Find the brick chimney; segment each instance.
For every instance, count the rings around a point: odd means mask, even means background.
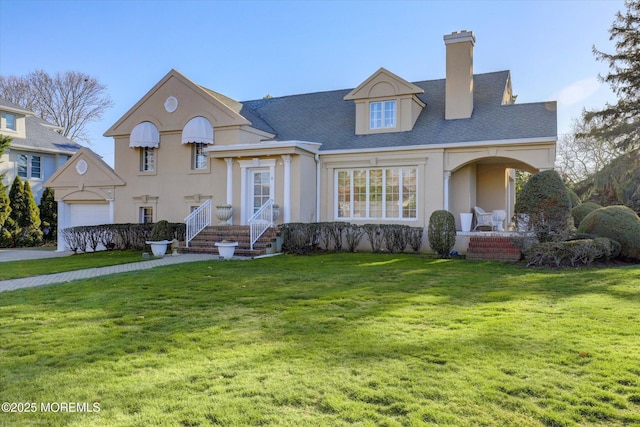
[[[446,84],[445,117],[446,120],[470,118],[473,111],[473,49],[475,42],[475,37],[473,32],[462,30],[443,37],[446,47]]]

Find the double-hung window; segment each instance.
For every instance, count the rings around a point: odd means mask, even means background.
[[[416,207],[417,185],[415,167],[404,167],[400,168],[381,168],[336,170],[336,217],[340,219],[415,219],[417,215]]]
[[[396,101],[379,101],[370,103],[370,128],[373,129],[392,128],[396,127]]]
[[[25,179],[29,178],[42,179],[41,168],[41,156],[22,154],[18,154],[16,159],[17,169],[17,175],[20,177]]]
[[[192,160],[192,169],[197,170],[207,169],[207,156],[205,151],[206,144],[197,142],[192,144],[193,145],[192,152],[193,153]]]
[[[140,167],[141,172],[151,172],[155,171],[155,149],[152,147],[141,147]]]

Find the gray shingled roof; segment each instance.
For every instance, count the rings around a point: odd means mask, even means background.
[[[26,133],[26,138],[12,137],[13,140],[11,145],[36,151],[40,151],[55,152],[67,154],[72,154],[83,146],[72,141],[56,132],[51,128],[53,125],[33,115],[27,115],[25,119]],[[0,99],[0,109],[5,108],[24,111],[29,111],[16,104]]]
[[[451,144],[467,142],[530,138],[548,138],[557,136],[556,102],[546,102],[523,104],[501,105],[503,94],[509,78],[509,71],[474,75],[474,111],[470,119],[445,120],[445,79],[413,82],[425,92],[419,97],[426,105],[415,124],[412,131],[369,135],[355,135],[355,106],[353,102],[342,100],[352,89],[287,96],[243,102],[242,115],[253,123],[253,127],[276,134],[276,140],[303,140],[323,143],[321,150],[394,147],[435,144]]]

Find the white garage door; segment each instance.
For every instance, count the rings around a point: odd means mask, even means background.
[[[69,215],[70,223],[68,227],[88,225],[98,225],[110,223],[109,207],[109,203],[69,203]]]

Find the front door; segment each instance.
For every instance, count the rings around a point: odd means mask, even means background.
[[[272,197],[271,192],[271,178],[270,169],[251,169],[249,175],[250,188],[249,195],[250,216],[254,214]]]

